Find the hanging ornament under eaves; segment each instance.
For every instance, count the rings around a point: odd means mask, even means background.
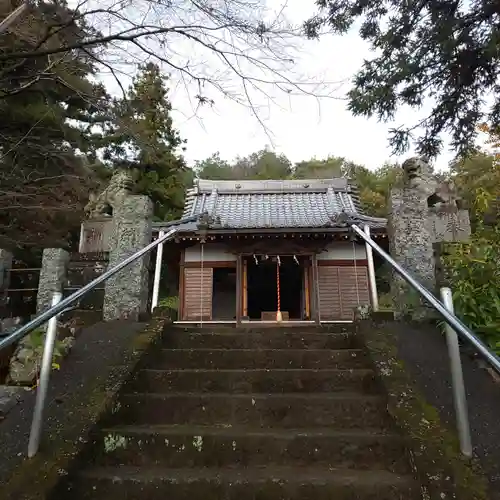
[[[276,268],[277,276],[277,307],[276,320],[278,323],[282,322],[282,315],[280,305],[280,259],[278,255],[277,257],[277,264]]]

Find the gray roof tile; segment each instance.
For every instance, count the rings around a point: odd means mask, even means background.
[[[188,191],[184,216],[206,213],[219,222],[222,229],[304,228],[336,227],[336,216],[344,212],[375,228],[382,228],[386,226],[386,220],[366,216],[361,213],[351,188],[346,179],[313,179],[309,180],[221,181],[199,180],[194,188]]]

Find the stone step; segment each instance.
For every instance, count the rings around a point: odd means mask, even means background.
[[[281,331],[242,333],[238,332],[213,332],[193,333],[173,330],[164,335],[164,347],[182,349],[195,349],[199,348],[224,349],[338,349],[359,347],[355,335],[347,333],[309,333],[301,331]]]
[[[399,475],[384,471],[351,471],[314,468],[310,469],[289,467],[271,467],[236,469],[178,469],[122,467],[118,468],[90,468],[83,471],[71,489],[71,498],[81,500],[102,500],[111,498],[161,500],[169,499],[176,500],[356,500],[411,500],[419,498],[419,489],[411,476]],[[58,498],[67,498],[68,491],[64,497],[62,493]]]
[[[189,369],[181,370],[163,370],[147,369],[139,371],[126,390],[137,392],[153,392],[157,393],[176,392],[216,392],[239,393],[294,393],[334,392],[347,390],[373,394],[380,390],[373,369],[358,369],[270,369],[224,370]]]
[[[297,368],[311,369],[328,368],[348,368],[369,367],[369,361],[363,350],[351,349],[330,350],[324,349],[262,349],[258,350],[252,349],[160,349],[148,356],[143,367],[162,369],[178,369],[183,368],[190,369],[194,368],[201,369],[274,369]]]
[[[123,465],[147,467],[159,465],[170,468],[193,467],[212,467],[294,465],[302,467],[312,466],[325,467],[387,470],[392,472],[409,473],[409,468],[405,453],[404,440],[396,434],[384,433],[378,429],[334,431],[330,429],[278,430],[266,430],[243,427],[202,427],[182,425],[178,426],[126,426],[103,429],[93,439],[92,463],[96,465],[116,466]]]
[[[306,428],[315,427],[350,428],[387,427],[387,416],[385,399],[380,396],[363,395],[358,393],[339,392],[326,394],[237,394],[215,393],[167,393],[163,394],[149,393],[122,394],[107,418],[108,424],[115,425],[145,424],[154,425],[190,424],[195,425],[251,425],[259,427]]]
[[[356,332],[354,324],[350,323],[342,323],[323,325],[319,326],[316,324],[304,324],[291,322],[289,323],[281,323],[280,327],[275,324],[263,324],[257,323],[245,324],[238,326],[234,324],[205,324],[201,326],[177,324],[169,325],[165,331],[167,337],[171,332],[192,334],[201,333],[232,334],[261,334],[270,335],[274,334],[281,335],[285,333],[352,333]]]
[[[77,318],[83,325],[88,326],[92,325],[101,321],[103,317],[103,313],[102,309],[74,309],[62,314],[60,318],[61,323],[68,322],[72,319]]]

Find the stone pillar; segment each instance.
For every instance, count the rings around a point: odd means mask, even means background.
[[[49,248],[43,250],[42,266],[40,274],[37,297],[37,315],[50,308],[54,292],[63,292],[67,277],[67,269],[71,255],[65,250],[57,248]]]
[[[4,249],[0,249],[0,310],[1,318],[3,317],[4,309],[8,302],[8,295],[6,291],[9,287],[9,271],[12,267],[13,257],[12,253]],[[1,325],[0,330],[1,332]]]
[[[110,251],[108,270],[150,243],[152,239],[152,219],[153,209],[151,201],[147,196],[137,195],[132,195],[124,198],[120,206],[116,207],[113,216],[113,235],[111,240],[113,245]],[[147,312],[148,286],[148,264],[150,255],[146,253],[146,256],[134,262],[108,280],[105,285],[105,293],[103,313],[104,320],[127,319],[138,320],[139,315]]]
[[[392,189],[389,198],[388,232],[391,256],[417,279],[424,286],[432,292],[435,287],[433,244],[434,240],[428,225],[428,199],[435,191],[437,184],[427,164],[421,160],[413,158],[403,163],[404,175],[403,185]],[[432,310],[422,302],[417,292],[394,272],[392,278],[391,289],[396,310],[400,314],[409,313],[415,319],[423,319],[433,316]]]
[[[7,250],[0,248],[0,290],[7,288],[9,284],[8,281],[9,271],[12,267],[13,257],[12,253]]]

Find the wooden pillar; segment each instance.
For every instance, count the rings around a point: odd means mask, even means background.
[[[311,320],[311,297],[310,293],[311,289],[310,284],[310,269],[309,262],[305,261],[304,264],[303,274],[304,278],[303,277],[304,287],[303,286],[304,294],[304,299],[305,319]]]
[[[317,259],[316,253],[311,256],[312,270],[311,296],[312,308],[312,315],[311,319],[314,319],[317,324],[320,324],[320,315],[319,292],[319,277]]]
[[[237,254],[236,277],[236,291],[237,295],[236,306],[236,321],[239,326],[241,323],[243,299],[243,259],[241,254]]]
[[[185,290],[185,249],[182,249],[181,251],[179,271],[179,280],[178,309],[178,320],[184,320],[184,312]]]
[[[242,309],[242,316],[246,318],[248,315],[248,297],[247,282],[248,284],[247,277],[248,273],[247,260],[243,258],[243,267],[242,286],[243,290]]]

